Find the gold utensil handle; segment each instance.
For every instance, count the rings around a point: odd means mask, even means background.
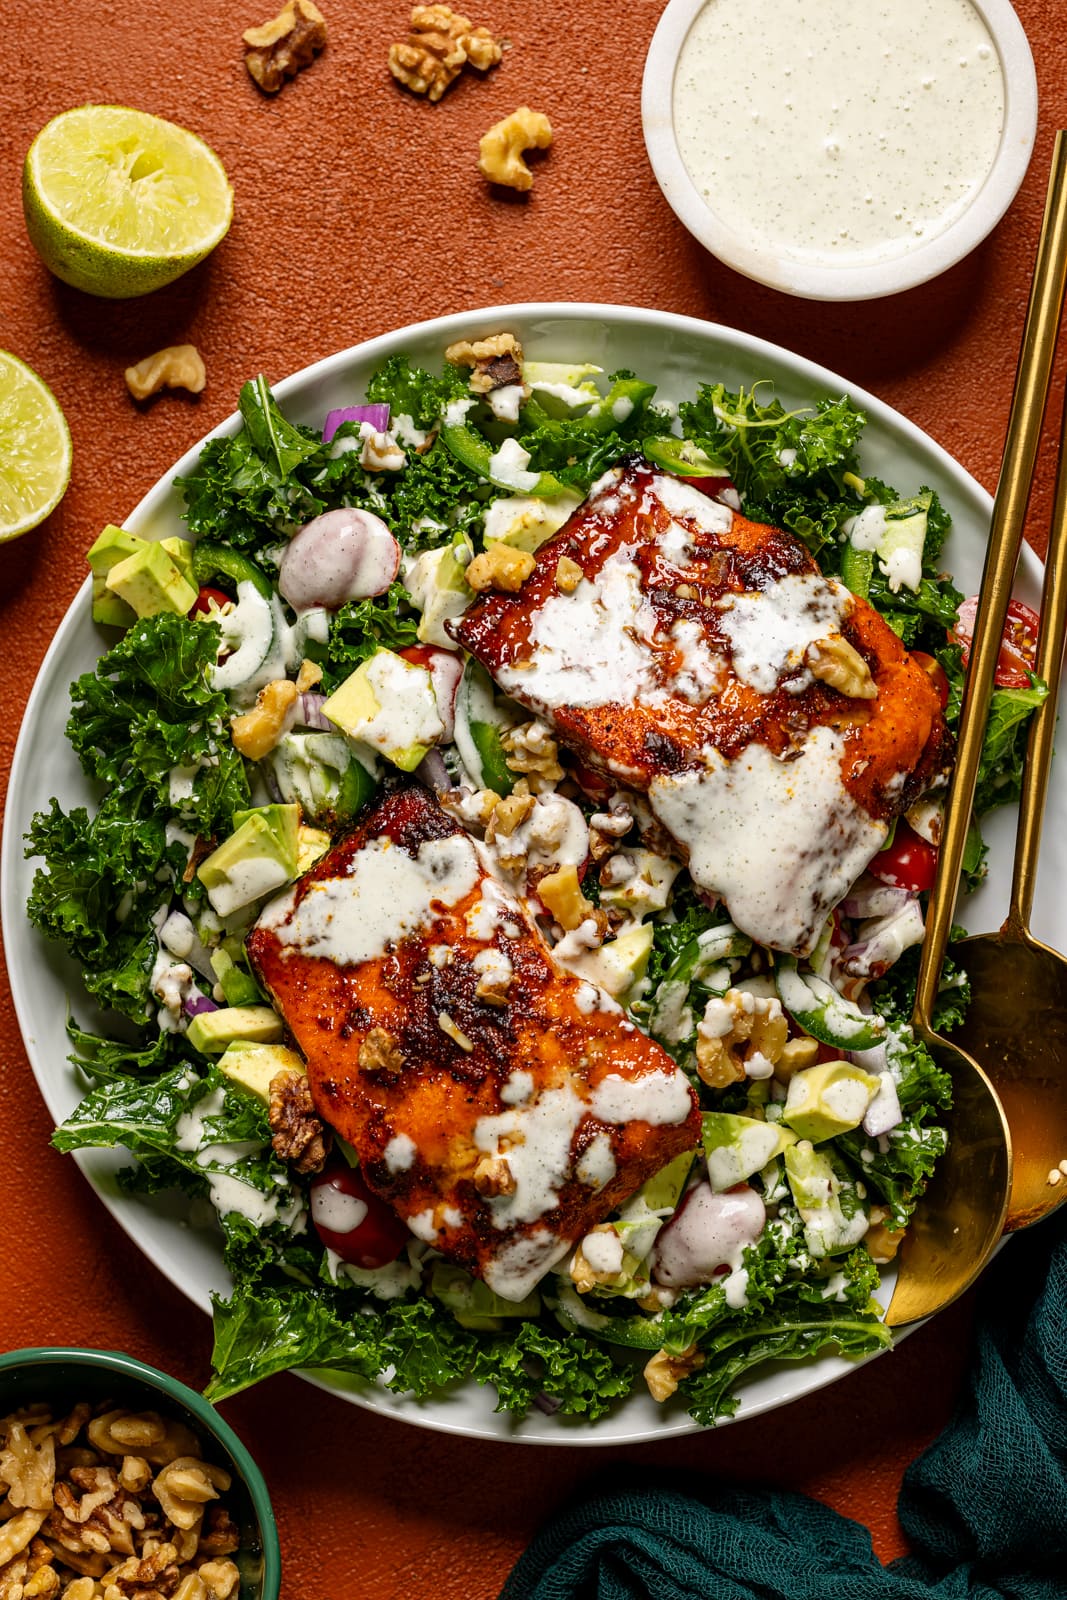
[[[1010,412],[1003,461],[996,493],[961,713],[954,775],[946,809],[937,872],[929,903],[912,1017],[919,1028],[931,1029],[933,1009],[956,902],[996,664],[1022,540],[1024,520],[1039,440],[1067,277],[1067,132],[1057,132],[1045,209]]]
[[[1010,908],[1003,930],[1020,936],[1027,930],[1032,908],[1051,765],[1053,756],[1064,646],[1067,635],[1067,397],[1065,393],[1057,463],[1054,500],[1041,600],[1041,619],[1034,671],[1047,685],[1048,695],[1035,713],[1030,727],[1023,773]]]

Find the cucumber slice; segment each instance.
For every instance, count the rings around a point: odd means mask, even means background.
[[[709,455],[694,441],[667,435],[646,438],[642,443],[642,453],[651,463],[677,475],[693,477],[729,478],[730,474],[726,466]]]

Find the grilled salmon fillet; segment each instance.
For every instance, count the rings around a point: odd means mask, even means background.
[[[293,888],[267,906],[246,941],[250,960],[305,1056],[316,1111],[357,1150],[366,1182],[395,1208],[415,1234],[509,1300],[522,1300],[550,1266],[661,1167],[700,1142],[700,1115],[690,1086],[669,1055],[628,1021],[615,1003],[591,984],[556,967],[527,908],[492,876],[479,846],[419,785],[390,793]]]
[[[787,532],[756,523],[636,457],[606,473],[563,527],[538,549],[535,568],[518,593],[485,592],[448,628],[511,697],[543,718],[586,764],[648,795],[652,811],[673,838],[699,886],[726,899],[735,921],[758,942],[802,955],[811,951],[828,912],[884,842],[890,823],[945,770],[949,742],[936,688],[874,608],[820,571],[804,544]],[[556,582],[564,556],[582,569],[577,587]]]

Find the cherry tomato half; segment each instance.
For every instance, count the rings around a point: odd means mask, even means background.
[[[394,1261],[412,1237],[408,1228],[387,1203],[370,1189],[359,1170],[339,1159],[314,1178],[310,1186],[312,1221],[322,1243],[345,1261],[366,1269],[378,1268]]]
[[[911,651],[912,658],[926,673],[933,683],[939,695],[940,704],[942,711],[946,708],[950,695],[950,686],[948,676],[944,669],[935,657],[921,651]]]
[[[209,615],[213,609],[220,609],[225,606],[232,606],[233,602],[231,597],[219,589],[209,586],[202,586],[196,598],[187,615],[190,619],[202,615]]]
[[[1009,604],[1006,623],[994,679],[996,686],[1004,688],[1028,688],[1035,658],[1039,624],[1039,614],[1023,602],[1013,599]],[[977,608],[977,595],[965,600],[959,608],[957,622],[950,635],[960,645],[964,667],[968,664]]]
[[[929,890],[933,886],[937,861],[937,848],[922,838],[901,819],[897,824],[892,844],[877,854],[869,864],[868,871],[882,882],[890,886],[916,892]]]

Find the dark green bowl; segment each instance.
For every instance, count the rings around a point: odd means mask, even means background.
[[[178,1380],[121,1352],[71,1348],[28,1348],[0,1354],[0,1416],[35,1401],[46,1402],[59,1413],[82,1399],[94,1403],[109,1399],[132,1410],[153,1409],[187,1423],[202,1439],[205,1457],[230,1470],[234,1481],[225,1501],[241,1531],[241,1549],[233,1555],[241,1573],[240,1600],[278,1600],[280,1589],[280,1550],[276,1526],[264,1478],[241,1441],[208,1401]]]

